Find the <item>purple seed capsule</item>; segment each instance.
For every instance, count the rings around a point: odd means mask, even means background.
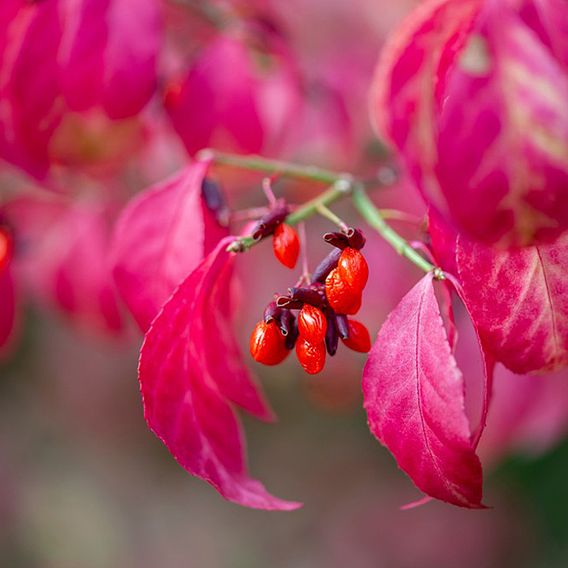
[[[321,307],[325,300],[325,296],[322,297],[322,294],[317,290],[310,287],[293,287],[288,289],[289,295],[292,299],[301,301],[300,302],[309,304],[315,307]]]
[[[337,328],[336,318],[335,313],[331,310],[329,310],[326,315],[327,321],[327,326],[325,338],[325,342],[327,351],[330,356],[334,356],[337,351],[339,339]]]
[[[316,268],[312,274],[312,280],[315,282],[324,282],[330,272],[336,267],[342,251],[338,248],[334,248],[320,263]]]
[[[325,233],[323,237],[324,241],[333,246],[337,248],[342,250],[350,246],[347,235],[343,233],[339,232],[328,232],[330,233]]]
[[[349,328],[347,316],[342,314],[336,314],[336,321],[338,333],[341,339],[345,340],[349,338]]]
[[[366,242],[366,238],[361,230],[352,228],[349,229],[346,235],[349,243],[349,247],[359,250],[363,248]]]
[[[265,215],[258,221],[252,232],[252,237],[257,240],[264,238],[272,234],[278,225],[279,225],[285,220],[289,213],[289,207],[282,201],[278,201],[276,205]]]
[[[282,315],[282,310],[274,301],[267,305],[264,311],[264,320],[267,324],[273,321],[279,323]]]

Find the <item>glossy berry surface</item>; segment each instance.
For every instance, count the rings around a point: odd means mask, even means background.
[[[256,361],[265,365],[276,365],[282,362],[287,356],[289,352],[285,345],[285,339],[275,321],[268,323],[261,321],[255,327],[251,335],[250,342],[250,351],[252,356]]]
[[[340,314],[353,315],[359,311],[361,304],[361,291],[350,286],[345,279],[343,279],[337,267],[330,272],[326,279],[325,286],[326,297],[331,308],[336,312]]]
[[[282,223],[275,228],[273,236],[273,248],[276,258],[285,266],[291,269],[295,267],[298,259],[300,248],[300,244],[298,236],[295,230],[289,225]]]
[[[327,328],[327,321],[324,314],[320,309],[305,303],[298,315],[298,330],[301,337],[308,340],[313,343],[319,343],[324,341]]]
[[[324,341],[313,343],[304,338],[300,337],[296,344],[296,353],[298,360],[305,371],[309,374],[316,374],[322,371],[325,365],[326,355],[326,349]]]
[[[371,341],[369,332],[365,325],[356,320],[351,319],[348,321],[349,333],[349,338],[342,340],[347,347],[357,352],[366,353],[370,351],[371,347]]]
[[[361,252],[353,248],[348,247],[344,249],[339,259],[337,269],[341,277],[349,286],[358,291],[362,291],[367,283],[369,271],[367,263]]]

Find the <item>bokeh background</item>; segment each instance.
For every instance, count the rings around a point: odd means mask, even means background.
[[[364,357],[341,350],[321,376],[307,377],[291,359],[274,370],[253,365],[280,420],[267,426],[245,418],[251,471],[279,496],[304,502],[304,508],[291,513],[271,513],[248,510],[224,501],[211,487],[185,473],[147,428],[143,418],[136,369],[141,338],[122,309],[126,327],[118,334],[95,325],[91,304],[87,320],[35,290],[32,282],[42,281],[44,267],[25,246],[15,251],[32,286],[22,287],[17,337],[0,362],[0,565],[12,568],[327,568],[562,567],[568,565],[568,376],[517,377],[499,368],[490,425],[480,449],[485,465],[487,511],[467,511],[436,502],[405,512],[399,507],[421,496],[369,432],[361,404],[360,380]],[[75,111],[50,150],[50,177],[44,183],[19,164],[1,162],[0,193],[3,202],[22,194],[47,203],[66,186],[72,199],[85,194],[113,199],[105,220],[111,229],[116,213],[131,196],[185,164],[195,149],[209,145],[240,152],[253,151],[371,176],[384,160],[385,148],[373,135],[367,115],[367,98],[378,54],[387,34],[419,2],[414,0],[290,0],[286,2],[178,2],[159,2],[164,28],[156,92],[146,107],[126,122]],[[228,140],[224,118],[219,118],[209,138],[195,131],[178,84],[209,46],[227,33],[226,23],[216,25],[219,15],[237,25],[253,21],[278,34],[294,67],[294,80],[279,76],[270,85],[264,104],[276,109],[286,97],[295,101],[290,116],[262,115],[263,139]],[[283,292],[296,280],[272,258],[269,244],[239,258],[239,310],[235,328],[245,352],[249,333],[275,292]],[[374,336],[385,317],[420,275],[371,233],[365,250],[371,269],[361,317]],[[467,320],[457,306],[460,335],[458,357],[467,379],[472,424],[478,415],[479,361]],[[262,204],[260,177],[225,170],[217,175],[237,208]],[[425,208],[417,192],[403,178],[393,187],[375,194],[380,207],[396,207],[420,218]],[[327,251],[319,236],[330,228],[327,222],[316,219],[308,225],[308,255],[313,266]],[[302,184],[277,182],[274,190],[299,203],[315,190]],[[282,62],[259,49],[262,73],[269,77]],[[334,209],[351,224],[359,223],[352,209],[344,203]],[[422,226],[396,225],[411,239],[424,237]],[[198,112],[215,114],[206,98]],[[279,128],[285,135],[281,144],[272,144]],[[83,274],[70,284],[80,287],[87,277]],[[97,261],[103,265],[108,258],[104,248]],[[206,73],[220,68],[205,61]]]

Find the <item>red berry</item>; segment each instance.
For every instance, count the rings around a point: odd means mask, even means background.
[[[327,321],[321,310],[309,304],[304,304],[298,316],[298,329],[300,337],[308,340],[313,343],[319,343],[325,340],[325,336],[327,328]]]
[[[10,261],[12,254],[12,247],[13,245],[12,238],[9,232],[1,228],[0,229],[0,272],[7,266]]]
[[[261,321],[255,327],[251,335],[250,342],[250,351],[253,358],[258,362],[267,365],[276,365],[282,362],[287,356],[289,352],[285,345],[285,339],[275,321],[268,323]]]
[[[326,297],[331,308],[336,312],[340,314],[353,315],[359,311],[361,304],[361,291],[353,288],[342,277],[337,268],[330,272],[326,279],[325,286]]]
[[[360,292],[364,289],[368,279],[368,266],[364,257],[360,251],[353,248],[347,247],[343,251],[339,259],[337,269],[343,280],[347,282],[349,286]]]
[[[342,340],[347,347],[357,352],[366,353],[370,351],[371,347],[371,341],[369,332],[365,326],[358,321],[351,319],[348,321],[349,331],[349,335],[348,339]]]
[[[313,343],[304,338],[300,338],[296,344],[296,352],[298,360],[305,371],[309,374],[316,374],[322,371],[325,365],[326,353],[325,343],[322,341],[317,343]]]
[[[273,248],[276,258],[285,266],[291,269],[295,267],[298,259],[300,248],[300,244],[298,236],[296,232],[291,226],[284,223],[282,223],[275,228],[273,235]]]

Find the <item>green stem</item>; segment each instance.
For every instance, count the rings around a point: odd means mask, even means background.
[[[425,272],[436,271],[436,278],[442,278],[442,272],[429,262],[410,246],[408,242],[388,225],[380,213],[363,188],[359,186],[353,192],[352,199],[355,207],[363,217],[382,237],[386,241],[401,255],[409,260]]]
[[[428,261],[409,245],[406,240],[387,224],[380,211],[369,198],[362,182],[357,181],[349,174],[335,172],[311,166],[305,166],[254,156],[238,156],[207,149],[200,152],[197,159],[210,160],[219,165],[223,165],[270,174],[274,174],[331,185],[332,186],[315,198],[303,204],[286,218],[286,224],[296,225],[347,195],[351,195],[354,205],[364,219],[399,253],[425,272],[434,271],[436,278],[443,279],[443,272]],[[240,238],[228,247],[229,252],[242,252],[261,242],[249,236]]]
[[[319,207],[330,205],[342,198],[345,194],[350,192],[352,188],[351,182],[338,178],[334,184],[328,189],[315,198],[305,203],[299,207],[286,218],[286,223],[290,225],[295,225],[311,217],[317,213]],[[262,241],[247,237],[243,237],[232,243],[227,250],[231,252],[242,252],[252,247]]]
[[[347,231],[348,227],[346,223],[341,219],[332,211],[324,205],[319,205],[317,208],[317,212],[323,217],[335,224],[339,229],[343,231]]]
[[[198,154],[197,158],[201,160],[211,160],[216,164],[229,166],[237,168],[261,172],[272,175],[276,174],[289,177],[322,183],[328,185],[334,184],[339,180],[351,181],[353,177],[348,174],[343,174],[311,166],[306,166],[268,159],[257,156],[241,156],[229,154],[208,149],[202,151]]]

